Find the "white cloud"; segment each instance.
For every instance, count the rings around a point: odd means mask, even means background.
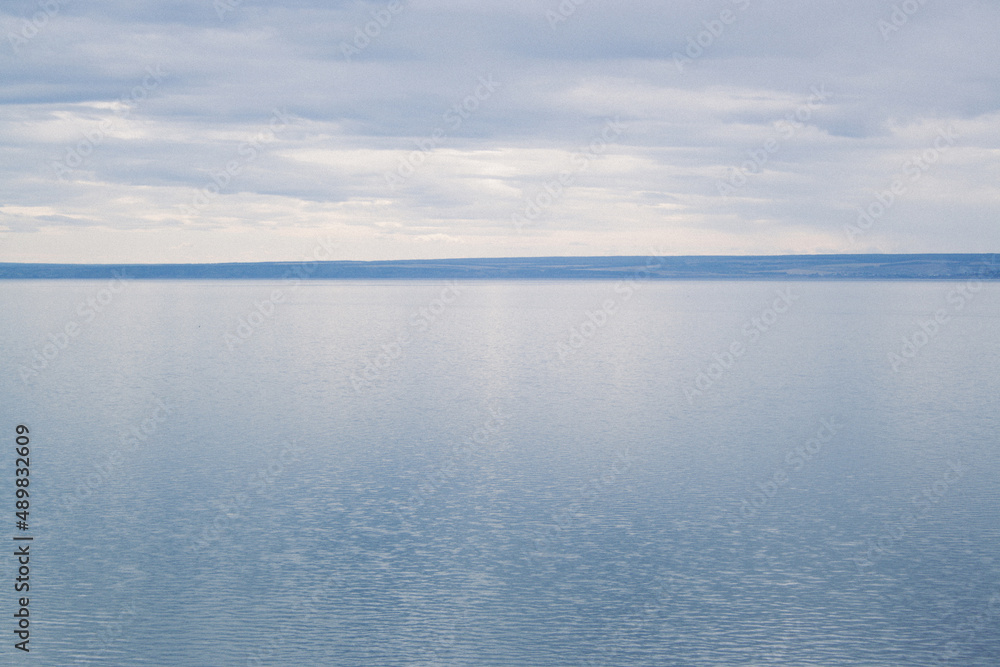
[[[661,243],[680,253],[730,253],[896,251],[995,251],[998,241],[1000,87],[996,70],[1000,7],[971,0],[928,6],[886,41],[876,26],[892,6],[855,0],[824,7],[785,1],[718,3],[629,0],[585,3],[553,29],[545,15],[558,1],[447,0],[409,4],[356,56],[345,58],[339,46],[371,21],[381,3],[297,1],[276,6],[247,0],[220,19],[209,2],[69,3],[30,41],[0,53],[0,196],[0,261],[202,261],[291,259],[303,240],[318,232],[340,235],[344,258],[643,253]],[[899,198],[871,233],[851,244],[842,228],[946,127],[955,127],[961,139]],[[680,72],[673,59],[728,5],[740,16]],[[582,171],[572,165],[609,119],[618,117],[628,129]],[[568,169],[573,180],[519,233],[511,219]],[[501,85],[454,126],[445,115],[473,91],[482,77],[494,77]],[[717,187],[773,141],[766,162],[727,197]],[[817,85],[831,92],[791,134],[780,122],[804,107]],[[192,214],[192,203],[234,159],[238,170]],[[266,131],[275,108],[294,118],[250,152],[245,146]],[[163,69],[163,80],[136,98],[150,67]],[[414,172],[393,186],[385,178],[409,160]],[[3,30],[20,30],[21,14],[0,15]],[[74,150],[82,154],[79,164],[60,172]]]

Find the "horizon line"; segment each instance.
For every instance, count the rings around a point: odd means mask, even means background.
[[[337,263],[358,263],[429,262],[525,260],[558,260],[676,258],[743,258],[747,259],[762,258],[822,258],[855,257],[967,257],[998,255],[998,252],[938,252],[900,253],[868,252],[864,253],[817,253],[807,254],[799,253],[777,254],[688,254],[668,255],[648,254],[606,255],[534,255],[512,256],[451,257],[362,260],[358,259],[306,260],[263,260],[191,262],[138,262],[130,261],[106,262],[4,261],[0,261],[1,266],[89,266],[98,267],[121,266],[211,266],[318,263],[328,264]]]

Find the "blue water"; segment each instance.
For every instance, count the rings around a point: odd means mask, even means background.
[[[79,282],[0,282],[4,498],[12,498],[14,426],[31,428],[31,661],[38,665],[1000,665],[1000,452],[998,448],[1000,285],[988,283],[445,283]],[[4,663],[13,656],[14,593],[4,583]],[[9,555],[2,564],[5,581],[14,577]]]

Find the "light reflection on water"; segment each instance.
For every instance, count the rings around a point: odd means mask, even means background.
[[[950,283],[793,283],[796,300],[755,338],[744,327],[772,307],[782,283],[646,283],[628,297],[612,283],[467,283],[444,309],[433,305],[445,286],[433,283],[317,283],[290,293],[235,346],[226,340],[275,286],[260,283],[130,282],[99,316],[83,322],[75,306],[101,286],[90,282],[0,283],[0,303],[10,316],[0,326],[8,371],[0,381],[8,433],[17,422],[31,424],[35,545],[32,656],[37,664],[273,665],[993,665],[1000,650],[997,506],[998,288],[991,284],[896,371],[888,356],[948,299]],[[25,382],[18,373],[68,321],[79,321],[80,333]],[[840,428],[822,447],[801,451],[829,418]],[[708,371],[714,378],[696,396],[687,391]],[[969,471],[941,486],[955,462]],[[740,356],[726,356],[737,341],[746,347]],[[918,513],[913,497],[932,493]]]

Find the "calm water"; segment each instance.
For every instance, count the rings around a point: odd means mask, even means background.
[[[993,665],[1000,663],[1000,451],[998,447],[1000,286],[947,283],[473,283],[317,283],[297,288],[277,283],[124,282],[0,282],[3,434],[10,445],[16,423],[29,424],[32,440],[32,665]],[[11,657],[13,594],[5,583],[2,654]],[[3,446],[3,489],[12,489],[12,446]],[[1,566],[9,582],[14,568],[9,555]]]

